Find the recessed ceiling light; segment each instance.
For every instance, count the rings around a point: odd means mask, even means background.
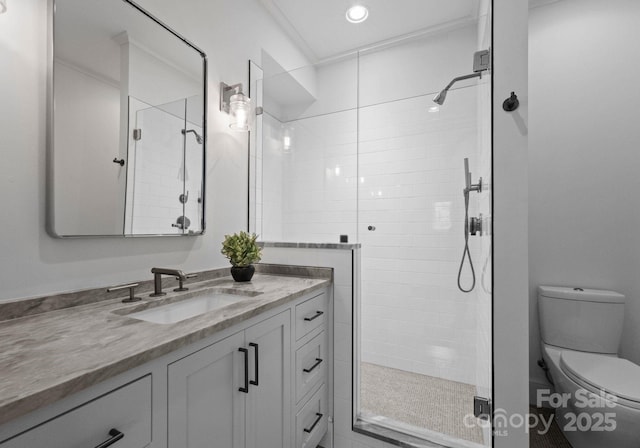
[[[365,6],[359,5],[355,5],[347,10],[346,14],[346,18],[349,22],[354,23],[359,23],[363,22],[367,19],[369,14],[368,10]]]

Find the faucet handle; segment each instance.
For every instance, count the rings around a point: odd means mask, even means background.
[[[172,291],[176,292],[180,292],[187,291],[190,289],[186,287],[184,287],[184,280],[182,279],[178,276],[176,276],[176,280],[178,280],[179,284],[178,288],[176,288]],[[194,278],[198,276],[197,274],[193,273],[185,275],[185,279]]]
[[[129,297],[122,300],[123,303],[129,303],[139,301],[142,299],[139,297],[135,297],[135,288],[140,285],[137,283],[132,283],[130,284],[120,285],[111,287],[106,290],[108,292],[112,292],[121,290],[125,289],[129,289]]]

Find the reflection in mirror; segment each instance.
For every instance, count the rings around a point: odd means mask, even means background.
[[[128,0],[51,0],[53,8],[53,48],[49,156],[49,232],[58,237],[90,236],[195,235],[204,232],[204,166],[206,146],[206,56],[202,51]]]

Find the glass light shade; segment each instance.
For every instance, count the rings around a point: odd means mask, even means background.
[[[229,107],[229,111],[231,119],[229,127],[233,130],[242,131],[248,131],[249,127],[251,114],[250,99],[241,93],[230,96]]]
[[[284,153],[290,153],[293,149],[292,144],[293,146],[293,128],[286,124],[283,128],[282,140],[283,144],[282,148]]]
[[[0,0],[0,14],[5,13],[7,10],[6,1],[8,0]]]

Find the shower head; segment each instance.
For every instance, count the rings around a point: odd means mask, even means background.
[[[182,129],[182,134],[185,135],[188,133],[193,133],[196,139],[197,143],[201,145],[203,144],[203,140],[201,136],[194,130],[192,129],[188,130]]]
[[[474,73],[469,75],[460,76],[455,78],[438,94],[433,99],[434,102],[439,105],[443,105],[446,99],[447,92],[456,82],[477,77],[482,77],[482,72],[490,69],[490,63],[491,55],[490,50],[482,50],[474,52],[473,69]]]
[[[448,88],[445,88],[433,98],[433,101],[437,104],[442,106],[445,101],[448,90]]]

